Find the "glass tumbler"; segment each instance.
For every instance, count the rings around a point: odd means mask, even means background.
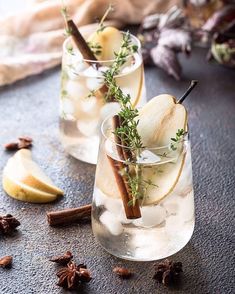
[[[92,213],[92,227],[95,237],[105,250],[117,257],[130,260],[143,261],[148,261],[157,260],[168,257],[182,249],[189,241],[193,233],[195,221],[194,212],[194,197],[192,175],[191,154],[190,143],[187,135],[185,135],[183,140],[179,143],[176,150],[173,150],[168,146],[145,147],[140,149],[136,158],[133,162],[121,160],[117,153],[120,146],[116,144],[113,138],[112,120],[109,116],[102,124],[102,130],[93,196]],[[126,210],[126,204],[131,208],[131,203],[127,203],[123,200],[124,196],[120,191],[120,182],[117,176],[116,171],[120,175],[126,184],[129,176],[132,177],[131,171],[134,169],[140,175],[138,179],[139,191],[138,204],[141,216],[137,218],[127,217]],[[121,146],[126,149],[128,147]]]
[[[98,154],[100,125],[106,116],[116,112],[119,108],[119,104],[115,101],[109,102],[105,101],[105,94],[101,91],[104,84],[103,73],[112,66],[113,60],[98,61],[98,67],[96,61],[85,60],[78,49],[73,47],[72,38],[67,38],[63,45],[62,69],[61,82],[60,109],[60,136],[62,144],[67,152],[76,158],[89,163],[96,164]],[[146,100],[145,93],[145,88],[143,64],[140,48],[140,41],[131,34],[131,40],[132,44],[137,45],[138,51],[127,57],[125,64],[121,67],[120,72],[115,78],[117,85],[119,85],[123,92],[131,96],[133,106],[139,106],[144,104]]]

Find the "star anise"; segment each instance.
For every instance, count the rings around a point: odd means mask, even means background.
[[[69,251],[68,251],[63,255],[59,256],[55,256],[50,259],[51,262],[53,262],[57,263],[61,265],[67,265],[69,261],[70,262],[72,260],[73,256],[71,252]]]
[[[182,263],[180,262],[176,262],[170,261],[167,259],[162,262],[158,263],[156,266],[156,271],[153,277],[155,279],[159,282],[167,286],[173,285],[178,279],[180,274],[183,270],[182,269]]]
[[[5,215],[7,216],[0,216],[0,234],[7,235],[12,233],[20,224],[20,222],[14,217],[10,214]]]
[[[89,282],[91,279],[91,275],[89,270],[87,270],[86,265],[82,264],[76,265],[76,263],[72,261],[66,266],[68,267],[66,267],[61,268],[57,273],[58,278],[59,276],[59,280],[57,285],[64,288],[69,290],[78,288],[79,285],[84,282]]]

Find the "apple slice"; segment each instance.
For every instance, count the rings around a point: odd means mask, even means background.
[[[31,151],[27,149],[22,149],[16,152],[14,156],[8,160],[6,167],[4,169],[4,173],[8,175],[13,180],[21,183],[33,188],[50,194],[59,195],[63,195],[63,191],[55,186],[51,180],[42,170],[32,159],[31,155]]]
[[[34,188],[28,186],[18,181],[14,180],[10,177],[4,171],[2,182],[3,188],[8,195],[18,200],[27,202],[36,203],[46,203],[51,202],[57,199],[57,195],[52,194],[44,192]]]
[[[120,48],[122,43],[123,37],[122,33],[117,29],[113,27],[105,27],[102,31],[98,32],[94,32],[88,39],[87,41],[94,45],[100,45],[101,47],[101,52],[100,54],[96,54],[96,58],[99,60],[111,60],[115,58],[115,52],[118,52]]]
[[[151,100],[140,110],[139,118],[138,130],[144,145],[150,147],[160,147],[170,145],[172,137],[175,137],[178,130],[181,129],[187,130],[187,112],[183,105],[177,103],[175,97],[164,94],[156,97]],[[173,152],[172,160],[166,164],[164,157],[162,162],[154,166],[146,168],[144,166],[142,174],[143,179],[152,183],[152,185],[149,185],[146,192],[146,196],[143,202],[144,205],[154,204],[157,203],[167,196],[174,188],[181,174],[185,159],[185,154],[182,150],[182,148],[178,148],[177,152]],[[154,152],[154,148],[150,151]]]

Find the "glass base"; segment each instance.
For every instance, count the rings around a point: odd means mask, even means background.
[[[127,260],[136,261],[154,261],[166,258],[178,252],[188,243],[192,236],[194,229],[194,220],[187,223],[182,231],[172,235],[171,237],[166,235],[163,228],[151,228],[147,229],[143,228],[132,228],[134,227],[125,228],[123,234],[118,236],[111,235],[104,231],[103,227],[99,229],[99,224],[93,218],[92,223],[92,228],[96,238],[102,247],[109,253],[119,258]]]
[[[61,119],[60,122],[60,139],[65,151],[75,158],[88,163],[92,164],[96,164],[97,162],[98,153],[99,145],[99,139],[98,132],[93,132],[96,133],[90,136],[85,136],[79,132],[76,126],[76,122],[71,122]]]

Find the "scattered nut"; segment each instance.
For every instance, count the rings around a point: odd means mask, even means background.
[[[19,137],[18,139],[18,142],[11,142],[7,144],[4,145],[4,148],[9,151],[14,151],[24,148],[28,148],[32,146],[32,142],[33,142],[32,138],[31,138],[27,136],[23,137]]]
[[[113,270],[113,272],[117,274],[120,277],[124,279],[126,279],[130,278],[133,274],[129,269],[122,267],[115,267]]]
[[[3,256],[5,257],[1,257],[0,260],[0,267],[6,268],[9,267],[7,268],[11,267],[13,259],[12,256]]]

